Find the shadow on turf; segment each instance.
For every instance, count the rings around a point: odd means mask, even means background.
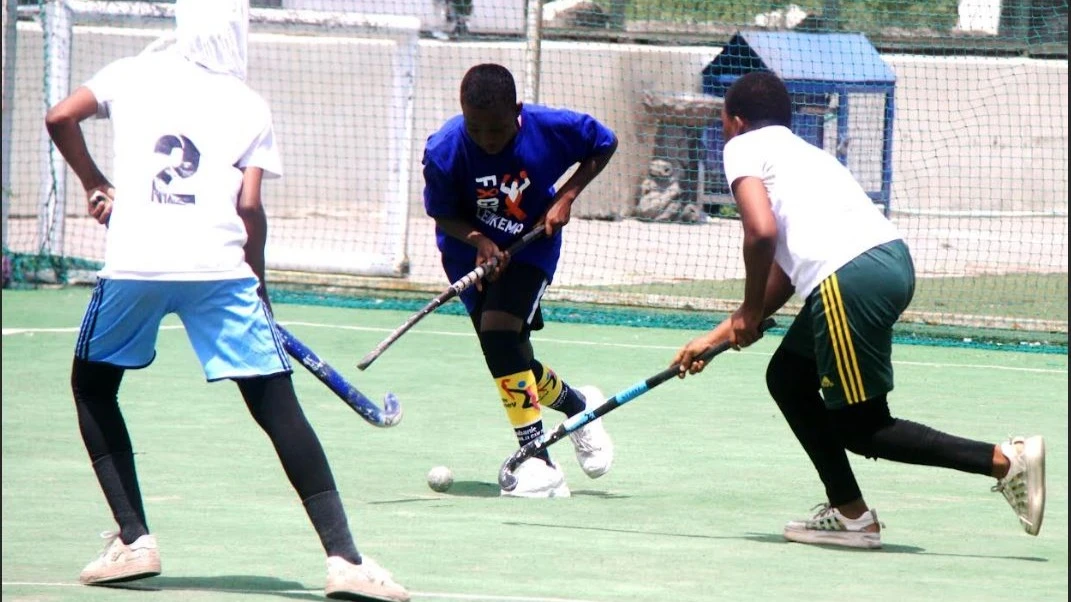
[[[513,526],[550,528],[557,529],[581,530],[631,534],[646,536],[660,536],[717,540],[730,539],[785,545],[789,544],[781,534],[750,533],[729,536],[663,532],[615,528],[507,521],[502,524]],[[896,544],[884,544],[880,551],[847,548],[829,545],[812,545],[812,547],[818,547],[832,551],[852,553],[874,553],[917,554],[931,556],[1004,560],[1014,560],[1032,562],[1049,562],[1047,558],[1028,556],[1011,556],[979,554],[967,554],[932,552],[920,547]]]
[[[322,590],[308,588],[300,582],[283,580],[278,578],[249,575],[222,575],[224,576],[188,577],[156,577],[134,582],[98,586],[105,588],[143,592],[162,591],[179,591],[202,592],[242,595],[254,594],[263,595],[271,595],[294,600],[323,600]]]
[[[500,496],[500,489],[497,483],[478,481],[456,481],[447,492],[443,493],[441,497],[423,497],[371,502],[369,504],[389,504],[436,501],[452,497],[465,497],[488,498]],[[599,497],[605,499],[613,499],[626,498],[630,496],[595,490],[573,490],[572,496],[582,496]]]

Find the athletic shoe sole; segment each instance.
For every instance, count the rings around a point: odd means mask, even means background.
[[[1033,436],[1024,440],[1024,448],[1023,452],[1025,465],[1026,481],[1028,496],[1027,518],[1020,517],[1020,521],[1028,534],[1036,536],[1039,532],[1044,518],[1045,502],[1045,451],[1044,440],[1042,436]]]
[[[860,549],[880,549],[882,545],[880,532],[834,531],[825,531],[802,529],[793,529],[785,527],[784,536],[786,540],[799,543],[845,547]]]

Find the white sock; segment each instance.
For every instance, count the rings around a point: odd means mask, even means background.
[[[1006,441],[1000,445],[1001,452],[1009,459],[1009,469],[1007,474],[1002,480],[1006,481],[1018,475],[1025,469],[1025,465],[1020,454],[1013,441]]]
[[[838,510],[836,511],[837,517],[848,530],[853,531],[860,531],[876,522],[876,514],[873,509],[869,509],[858,517],[854,519],[846,517]]]

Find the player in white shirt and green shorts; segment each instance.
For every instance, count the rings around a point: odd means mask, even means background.
[[[1044,443],[1042,437],[1015,437],[999,445],[963,439],[891,415],[886,395],[893,390],[892,327],[914,296],[915,276],[911,254],[896,227],[879,212],[847,168],[834,157],[791,132],[792,103],[785,85],[774,73],[754,72],[740,77],[727,91],[722,116],[725,139],[724,165],[744,229],[745,294],[741,306],[715,329],[687,343],[673,359],[683,375],[701,371],[706,365],[693,358],[716,344],[729,340],[738,349],[759,339],[758,325],[796,294],[804,304],[768,365],[767,387],[815,467],[825,487],[826,502],[814,518],[788,522],[783,533],[791,541],[863,548],[881,548],[881,522],[864,500],[849,463],[846,450],[870,458],[954,469],[997,478],[994,490],[1003,493],[1027,533],[1037,535],[1044,513]]]
[[[148,529],[130,438],[117,398],[124,371],[146,367],[153,361],[160,322],[167,313],[179,315],[208,380],[234,379],[253,417],[267,434],[328,555],[326,593],[329,597],[404,602],[410,597],[388,572],[357,551],[336,485],[321,444],[298,403],[291,379],[291,367],[274,326],[264,282],[264,252],[267,222],[261,199],[261,178],[282,174],[268,104],[245,83],[249,11],[248,0],[177,0],[175,44],[110,63],[47,113],[46,124],[52,139],[85,187],[90,215],[109,227],[103,266],[77,340],[71,380],[80,431],[102,491],[120,529],[109,536],[103,553],[83,569],[79,580],[91,586],[151,577],[162,571],[156,538]],[[114,185],[102,174],[87,149],[80,123],[94,116],[111,118],[114,128]]]

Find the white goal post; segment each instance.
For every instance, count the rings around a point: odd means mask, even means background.
[[[415,90],[421,21],[411,16],[261,8],[250,10],[250,84],[270,102],[283,159],[285,178],[264,185],[270,219],[267,255],[268,268],[276,270],[396,277],[406,276]],[[48,105],[59,100],[106,62],[145,47],[167,45],[174,14],[173,4],[156,2],[49,0],[38,6],[19,7],[20,17],[30,17],[45,41],[44,88]],[[45,179],[40,207],[38,252],[102,259],[103,249],[74,249],[62,221],[78,216],[80,190],[65,190],[66,167],[48,142],[41,169]],[[101,157],[102,167],[110,166],[110,157]],[[94,129],[98,137],[111,135]]]

